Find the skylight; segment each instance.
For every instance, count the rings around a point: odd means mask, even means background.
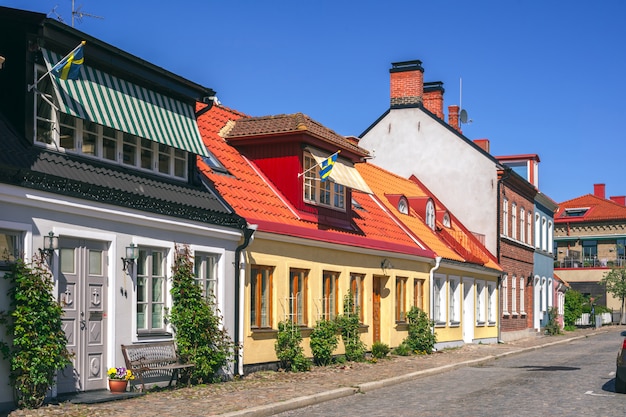
[[[562,215],[562,217],[582,217],[586,214],[589,209],[587,208],[567,208],[569,209],[565,209]]]

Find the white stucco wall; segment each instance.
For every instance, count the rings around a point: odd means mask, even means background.
[[[374,153],[374,157],[369,162],[407,178],[414,175],[428,187],[434,194],[470,231],[484,235],[486,248],[495,256],[497,245],[497,171],[495,162],[420,109],[416,108],[393,109],[363,136],[359,142],[360,146]]]
[[[234,295],[234,252],[241,239],[241,231],[117,207],[15,187],[0,184],[0,226],[6,229],[23,232],[25,258],[30,259],[42,245],[43,236],[52,230],[57,236],[105,242],[108,247],[108,263],[107,267],[108,285],[108,296],[105,312],[107,321],[106,354],[106,366],[123,366],[124,362],[121,353],[120,345],[138,342],[135,318],[136,292],[136,280],[123,273],[121,258],[125,252],[125,247],[131,243],[168,249],[167,278],[171,277],[171,269],[175,244],[189,244],[192,250],[220,255],[218,266],[218,306],[224,318],[223,323],[232,338],[235,325]],[[8,382],[7,372],[8,362],[0,359],[0,411],[12,404],[12,392]],[[5,295],[9,285],[0,277],[0,308],[6,308],[8,301]],[[56,280],[58,276],[58,256],[54,255],[51,266]],[[171,306],[170,288],[171,280],[167,281],[166,305]],[[121,289],[127,290],[127,296],[121,293]],[[4,329],[0,327],[1,334],[4,340]]]

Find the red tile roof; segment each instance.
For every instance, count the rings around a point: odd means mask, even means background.
[[[415,239],[398,226],[373,197],[367,194],[353,191],[351,196],[362,209],[355,209],[352,221],[352,230],[321,226],[316,222],[309,221],[310,216],[301,215],[269,181],[253,162],[243,156],[220,135],[227,124],[232,125],[232,121],[239,121],[245,115],[220,105],[215,106],[198,118],[198,126],[205,145],[227,170],[227,174],[214,171],[199,157],[198,166],[201,172],[212,182],[219,193],[236,212],[251,224],[257,224],[259,231],[286,235],[364,248],[409,254],[434,258],[434,253],[416,243]],[[203,104],[198,104],[198,109],[204,108]]]
[[[369,151],[356,145],[351,141],[307,116],[302,113],[287,114],[271,116],[240,118],[228,132],[226,136],[227,140],[235,140],[238,138],[244,138],[252,136],[269,135],[277,135],[291,133],[300,133],[306,131],[310,134],[324,141],[341,146],[363,156],[369,156]]]
[[[409,228],[424,244],[435,252],[438,256],[455,261],[482,265],[497,270],[502,270],[495,259],[481,243],[450,213],[451,227],[446,227],[437,220],[436,224],[436,232],[427,226],[423,218],[410,206],[408,214],[403,214],[398,210],[395,196],[403,196],[409,200],[428,197],[433,198],[437,210],[447,210],[420,181],[413,177],[409,179],[404,178],[369,163],[361,163],[355,165],[362,176],[375,194],[393,215]]]
[[[555,223],[579,222],[602,221],[622,221],[626,220],[626,206],[619,204],[616,202],[596,196],[592,194],[587,194],[582,196],[560,203],[554,218]],[[579,209],[588,209],[586,213],[582,216],[578,217],[565,216],[566,209]]]

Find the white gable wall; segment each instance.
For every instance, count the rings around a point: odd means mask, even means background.
[[[495,256],[497,245],[497,171],[495,163],[482,153],[418,107],[391,110],[361,138],[359,145],[373,153],[374,157],[370,162],[389,171],[406,178],[414,175],[428,187],[434,194],[470,231],[485,235],[485,247]]]

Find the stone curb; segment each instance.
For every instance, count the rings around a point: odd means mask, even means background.
[[[361,384],[354,387],[336,389],[308,396],[298,397],[287,401],[260,406],[219,415],[221,417],[267,417],[279,413],[289,411],[332,400],[353,395],[357,393],[363,393],[409,381],[420,377],[438,374],[458,368],[483,363],[495,359],[555,345],[566,343],[579,339],[587,338],[605,332],[599,331],[590,334],[568,338],[535,346],[523,348],[495,355],[491,355],[480,358],[442,366],[415,372],[381,380]]]

